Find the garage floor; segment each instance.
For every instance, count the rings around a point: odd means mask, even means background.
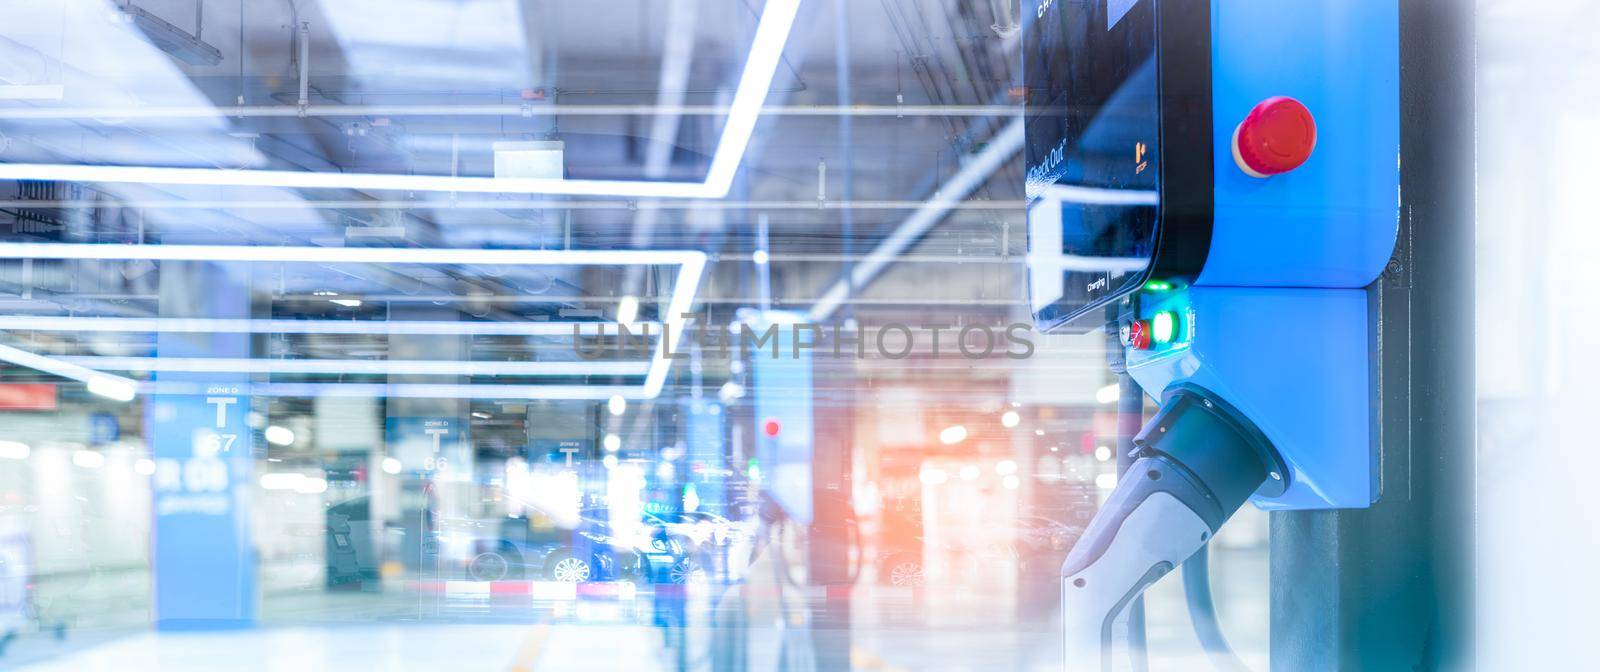
[[[696,586],[682,593],[645,587],[597,585],[581,591],[549,585],[428,585],[400,582],[371,593],[302,592],[267,596],[260,628],[224,632],[166,632],[127,628],[69,630],[63,639],[35,633],[16,640],[0,663],[36,670],[275,670],[296,671],[324,669],[425,670],[803,670],[816,669],[816,642],[839,641],[837,627],[814,616],[827,597],[816,590],[778,590],[754,581],[740,586]],[[1015,586],[987,586],[969,581],[943,591],[880,587],[865,581],[850,593],[849,659],[856,670],[1059,670],[1059,642],[1053,613],[1035,622],[1018,617]],[[1266,669],[1266,561],[1262,550],[1220,551],[1214,563],[1217,600],[1233,643],[1254,669]],[[1148,593],[1149,633],[1153,670],[1208,669],[1183,612],[1180,582],[1170,577]]]

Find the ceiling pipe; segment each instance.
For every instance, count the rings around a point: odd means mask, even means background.
[[[30,118],[52,120],[91,120],[109,124],[119,123],[129,117],[115,113],[144,105],[139,97],[97,76],[72,67],[65,62],[15,40],[0,36],[0,83],[15,87],[47,88],[52,86],[59,94],[49,96],[53,102],[79,107],[85,113],[68,117],[53,114],[57,107],[18,108],[38,113]],[[219,115],[213,108],[208,114],[192,116],[214,119]]]
[[[316,200],[294,201],[230,200],[186,200],[131,198],[119,201],[58,200],[18,200],[4,202],[9,207],[52,208],[78,207],[133,208],[152,210],[272,210],[310,208],[361,211],[386,210],[412,210],[429,207],[429,201],[409,200]],[[811,211],[823,210],[894,211],[914,210],[927,204],[925,200],[816,201],[812,199],[795,201],[735,200],[709,201],[661,201],[657,207],[661,209]],[[478,210],[513,211],[540,210],[631,210],[638,207],[638,201],[610,199],[577,201],[535,200],[465,199],[451,202],[449,209],[455,211]],[[954,203],[949,205],[949,210],[1021,210],[1027,205],[1023,200],[998,200],[979,203]]]
[[[833,285],[809,311],[809,322],[825,322],[854,293],[869,285],[883,270],[944,218],[956,204],[972,194],[1023,147],[1024,135],[1024,121],[1016,119],[996,134],[982,151],[968,158],[962,168],[921,207],[915,211],[858,263]]]
[[[299,29],[298,82],[298,101],[297,105],[299,116],[304,117],[310,104],[309,92],[310,86],[309,80],[310,72],[310,41],[309,22],[302,22]]]
[[[678,0],[670,3],[664,51],[665,55],[661,68],[659,106],[668,110],[682,107],[686,94],[694,48],[695,22],[698,4],[697,0]],[[674,153],[683,115],[669,111],[655,116],[649,133],[643,170],[648,179],[656,180],[666,177]],[[640,204],[631,236],[631,246],[638,248],[649,246],[659,217],[659,201],[651,200]],[[630,269],[626,290],[630,295],[636,291],[639,277],[639,269]]]
[[[676,0],[669,5],[664,57],[660,72],[660,92],[657,102],[658,106],[669,111],[655,116],[650,131],[643,170],[648,179],[660,179],[666,176],[675,150],[683,116],[670,110],[682,107],[687,94],[695,40],[695,21],[698,11],[698,0]],[[660,200],[642,202],[635,218],[630,243],[633,248],[645,248],[651,243],[660,215]],[[640,288],[643,284],[643,268],[630,267],[622,284],[623,297],[635,297],[641,294]],[[636,413],[633,420],[635,433],[647,420],[650,413]],[[607,430],[615,433],[622,423],[620,417],[608,416]],[[662,315],[665,320],[674,316]]]
[[[0,109],[0,120],[162,119],[215,118],[222,116],[241,118],[340,117],[435,117],[648,116],[725,116],[732,110],[728,104],[703,104],[549,105],[533,106],[518,104],[438,105],[323,104],[291,105],[203,106],[143,106],[130,96],[128,107],[102,106]],[[840,117],[1007,117],[1020,112],[1020,105],[856,105],[766,105],[760,108],[761,116]],[[0,81],[7,81],[4,48],[0,43]],[[27,72],[18,65],[9,65],[16,73]]]
[[[849,0],[835,0],[836,27],[835,48],[836,83],[839,103],[848,107],[852,101],[851,65],[853,60],[850,47],[851,35]],[[840,121],[840,128],[838,149],[842,165],[841,195],[844,201],[854,201],[854,155],[853,118],[844,116]],[[843,253],[846,257],[854,255],[854,211],[846,209],[840,212],[840,228]],[[771,272],[764,264],[763,273]],[[819,202],[827,200],[819,196]]]

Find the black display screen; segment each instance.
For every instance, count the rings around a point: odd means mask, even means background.
[[[1155,0],[1035,0],[1031,4],[1024,40],[1024,76],[1027,89],[1026,147],[1031,305],[1037,321],[1045,329],[1060,326],[1143,284],[1156,251],[1161,163]],[[1083,328],[1099,326],[1099,320],[1084,320]]]

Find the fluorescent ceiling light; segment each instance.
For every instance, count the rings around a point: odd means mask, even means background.
[[[666,182],[635,180],[578,180],[355,173],[61,164],[0,163],[0,179],[143,184],[316,189],[387,190],[442,192],[552,194],[601,197],[720,199],[727,195],[750,142],[763,105],[775,77],[801,0],[767,0],[707,175],[702,182]]]
[[[623,297],[620,301],[617,313],[617,324],[632,326],[638,317],[639,303],[637,298],[631,295]]]
[[[678,281],[679,287],[675,287],[667,308],[667,317],[662,337],[658,339],[650,370],[644,384],[644,397],[650,400],[659,395],[665,382],[672,356],[688,325],[685,315],[691,310],[695,291],[704,269],[705,257],[704,253],[697,253],[697,257],[685,261]],[[681,285],[691,284],[689,291],[682,291]],[[684,279],[692,277],[692,284]]]
[[[248,396],[283,397],[407,398],[508,400],[513,399],[582,400],[600,400],[617,394],[633,400],[645,399],[642,386],[608,385],[539,385],[384,383],[239,383],[240,394]],[[152,394],[203,394],[206,388],[204,384],[181,381],[158,381],[144,384],[143,389]]]
[[[615,328],[615,323],[589,322],[491,322],[336,320],[183,318],[65,317],[42,316],[0,316],[0,330],[45,331],[72,331],[106,333],[164,332],[173,333],[253,333],[377,335],[480,335],[539,336],[571,336],[575,329],[594,328],[605,324]],[[660,323],[644,322],[631,325],[642,332],[647,326],[653,334],[660,331]]]
[[[704,261],[704,254],[696,251],[636,250],[529,250],[505,249],[368,248],[284,246],[91,244],[0,242],[0,259],[152,260],[166,261],[352,263],[499,265],[679,265],[693,259]]]
[[[479,193],[552,194],[601,197],[669,198],[722,198],[730,186],[707,183],[592,180],[513,179],[365,173],[332,173],[301,171],[241,170],[59,164],[0,163],[0,179],[160,185],[370,190]]]
[[[1128,273],[1135,272],[1149,266],[1149,259],[1129,257],[1102,257],[1041,252],[1026,254],[1026,262],[1031,270],[1042,272],[1082,271],[1087,272]]]
[[[546,361],[512,362],[433,360],[260,359],[248,358],[83,356],[57,356],[57,360],[101,370],[169,372],[277,374],[430,375],[467,376],[646,376],[651,365],[650,361]]]
[[[60,361],[52,358],[21,350],[10,346],[0,345],[0,360],[65,378],[85,383],[91,393],[121,401],[129,401],[134,397],[139,383],[130,379],[103,373],[81,366]]]
[[[131,401],[137,395],[137,383],[120,377],[102,374],[98,374],[90,377],[87,383],[87,388],[91,393],[114,400],[124,402]]]
[[[222,54],[216,47],[204,41],[198,36],[187,32],[151,13],[130,3],[121,9],[153,45],[175,58],[190,65],[203,66],[214,66],[221,62]]]
[[[714,189],[716,199],[725,196],[730,189],[739,164],[750,141],[763,104],[770,89],[801,0],[767,0],[751,48],[705,183]]]
[[[321,199],[309,201],[298,198],[242,198],[222,200],[211,198],[181,200],[165,197],[147,197],[142,194],[122,193],[117,201],[102,201],[86,199],[23,199],[6,202],[13,207],[50,208],[85,208],[167,210],[178,212],[202,210],[255,211],[304,210],[310,207],[369,211],[390,210],[409,210],[432,205],[448,206],[451,210],[531,211],[536,210],[611,211],[638,209],[642,205],[632,199],[580,200],[549,198],[510,199],[494,197],[466,198],[436,197],[430,200],[380,199]],[[650,207],[661,210],[795,210],[912,211],[925,205],[926,200],[863,200],[818,202],[814,200],[751,200],[725,199],[718,201],[658,201],[650,203]],[[1029,203],[1019,198],[952,203],[951,210],[1014,210],[1026,208]],[[301,212],[282,215],[283,222],[300,221]],[[0,107],[0,121],[6,117],[5,109]],[[266,193],[285,194],[284,189]],[[364,227],[382,230],[389,227]]]
[[[281,247],[262,246],[0,243],[0,259],[42,259],[321,263],[597,266],[676,265],[679,269],[668,304],[668,316],[645,370],[643,386],[623,395],[630,398],[655,398],[661,391],[686,324],[683,314],[691,309],[707,257],[700,251],[637,250],[547,250]],[[121,330],[126,326],[172,327],[197,331],[207,326],[224,326],[234,330],[255,333],[275,325],[307,330],[313,325],[340,325],[325,333],[421,333],[386,330],[382,323],[280,320],[165,320],[154,318],[5,317],[0,320],[17,326],[30,320],[71,331],[79,325],[105,331]],[[131,399],[141,385],[133,380],[97,371],[81,365],[0,345],[0,360],[88,383],[92,392],[121,400]],[[617,393],[609,387],[572,386],[568,389],[550,389],[550,396],[539,391],[559,386],[496,386],[502,393],[485,395],[461,390],[475,386],[423,386],[415,388],[380,386],[382,393],[372,394],[373,388],[357,385],[363,396],[412,396],[395,390],[435,390],[439,393],[414,395],[459,398],[518,398],[607,399]],[[175,366],[210,367],[204,371],[221,372],[219,362],[238,363],[272,372],[274,367],[321,366],[304,360],[263,360],[271,364],[248,364],[251,360],[211,360],[156,357],[147,366]],[[347,360],[329,360],[349,366],[430,366],[425,362]],[[636,362],[582,363],[596,372],[612,365],[632,373],[603,373],[594,375],[637,375]],[[449,375],[476,375],[485,362],[452,362],[458,369]],[[399,322],[401,329],[438,330],[442,322]],[[478,333],[470,330],[508,329],[509,325],[469,324],[459,325],[463,333]],[[530,375],[578,375],[550,372],[565,362],[537,362],[541,372]],[[551,335],[572,334],[570,324],[565,331],[543,332]],[[286,396],[319,396],[328,390],[317,388],[315,394]],[[159,384],[147,383],[145,388],[160,389]],[[533,330],[532,324],[519,328]]]
[[[266,440],[271,444],[281,446],[288,446],[293,444],[296,438],[293,431],[285,427],[274,425],[265,428],[263,435]]]
[[[1137,190],[1113,189],[1075,185],[1053,184],[1039,189],[1037,194],[1038,198],[1058,205],[1062,203],[1072,203],[1093,205],[1156,206],[1160,203],[1159,192],[1152,190]]]

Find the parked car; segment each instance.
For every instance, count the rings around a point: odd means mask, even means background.
[[[686,512],[652,513],[647,512],[643,515],[648,523],[662,527],[670,534],[688,542],[695,548],[705,549],[724,546],[747,535],[747,531],[743,525],[712,512],[700,511],[688,511]]]
[[[1083,528],[1040,516],[1026,516],[1018,519],[1014,527],[1004,536],[1008,541],[970,545],[960,540],[945,541],[936,551],[956,554],[984,563],[1014,561],[1019,571],[1027,572],[1035,568],[1059,566],[1083,532]],[[915,534],[899,543],[886,544],[880,552],[879,579],[893,586],[920,587],[926,583],[925,563],[926,541],[920,531],[920,523],[903,523],[901,528],[917,530]]]
[[[471,556],[465,565],[466,574],[474,580],[487,581],[525,579],[541,579],[573,583],[596,581],[679,582],[691,580],[694,568],[683,563],[691,561],[688,550],[669,538],[655,536],[630,542],[625,540],[606,523],[584,518],[573,530],[534,531],[523,517],[506,517],[494,521],[442,520],[438,532],[443,544],[459,543],[463,534],[471,543]]]
[[[705,564],[696,556],[703,548],[697,537],[699,531],[685,526],[669,522],[665,519],[651,514],[644,514],[641,521],[646,531],[643,539],[638,539],[631,545],[648,565],[640,567],[650,582],[681,584],[705,577]],[[581,519],[589,526],[604,526],[609,530],[609,525],[603,521],[610,518],[606,509],[592,508],[580,512]]]
[[[704,574],[700,564],[693,557],[694,549],[653,527],[644,535],[621,536],[600,516],[580,516],[570,529],[536,520],[544,516],[535,511],[534,520],[522,515],[479,517],[446,516],[431,508],[422,519],[421,544],[410,551],[421,554],[421,566],[479,581],[520,580],[548,580],[574,583],[624,580],[645,583],[684,583]],[[370,540],[363,539],[366,498],[360,497],[333,507],[326,526],[329,584],[377,580],[378,568]]]

